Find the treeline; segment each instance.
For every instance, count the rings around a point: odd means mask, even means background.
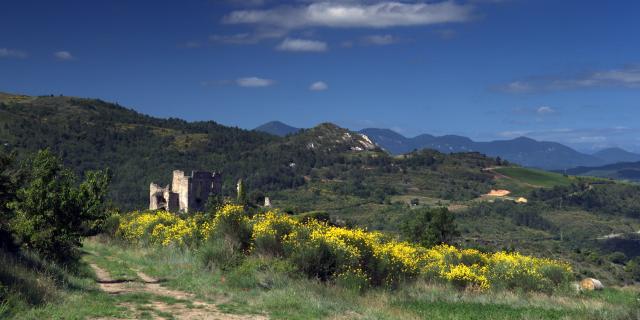
[[[637,200],[640,193],[640,186],[635,184],[615,183],[611,182],[591,183],[586,183],[575,183],[568,186],[558,186],[548,189],[538,189],[532,192],[533,199],[543,201],[554,208],[562,209],[563,208],[577,207],[587,211],[615,215],[622,215],[634,218],[640,218],[640,201]]]
[[[480,202],[470,207],[460,214],[468,218],[480,219],[492,216],[509,218],[515,226],[523,226],[536,229],[553,232],[557,231],[557,227],[547,219],[540,214],[549,210],[544,203],[539,203],[518,204],[512,201],[506,201],[484,202]]]

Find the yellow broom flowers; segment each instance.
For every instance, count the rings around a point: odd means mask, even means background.
[[[445,244],[427,248],[411,243],[399,241],[378,232],[369,232],[364,229],[348,229],[313,220],[304,223],[291,216],[275,211],[270,211],[250,217],[240,205],[225,205],[218,211],[213,219],[206,219],[200,213],[184,218],[166,211],[148,212],[135,212],[122,216],[118,232],[123,238],[133,242],[142,241],[163,246],[192,244],[207,239],[211,234],[233,232],[233,225],[249,228],[246,241],[250,243],[248,253],[265,254],[292,259],[296,257],[310,257],[308,250],[320,250],[339,265],[329,264],[330,270],[323,269],[323,275],[339,281],[346,279],[352,282],[365,281],[373,285],[395,286],[402,281],[422,277],[431,280],[449,283],[457,287],[481,291],[491,288],[521,288],[527,290],[543,290],[569,282],[572,272],[568,264],[555,260],[528,256],[515,252],[484,253],[474,249],[461,249]],[[314,270],[305,267],[300,270]]]

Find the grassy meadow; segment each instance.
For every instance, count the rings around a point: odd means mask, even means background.
[[[115,280],[130,280],[136,269],[161,280],[162,286],[191,293],[198,299],[212,303],[225,314],[252,317],[264,316],[273,319],[541,319],[632,319],[638,316],[638,288],[608,288],[602,291],[578,294],[570,291],[548,294],[511,291],[484,292],[462,291],[453,287],[421,280],[402,286],[397,290],[371,289],[363,292],[306,278],[294,273],[280,261],[265,257],[249,257],[233,268],[205,267],[198,251],[173,248],[143,247],[133,246],[102,237],[85,240],[81,271],[59,271],[68,278],[68,285],[56,290],[53,285],[40,289],[47,293],[42,303],[32,308],[26,304],[9,309],[4,305],[3,314],[19,319],[78,319],[104,317],[117,318],[175,318],[170,312],[159,312],[152,307],[156,301],[176,306],[184,304],[189,308],[189,301],[146,293],[131,293],[110,295],[100,291],[88,264],[93,263],[110,272]],[[38,274],[42,281],[55,281],[56,274],[43,271]],[[25,285],[24,290],[30,292],[37,289]],[[11,270],[13,275],[21,274],[16,270]],[[134,278],[130,286],[137,285]],[[194,310],[199,306],[190,305]]]

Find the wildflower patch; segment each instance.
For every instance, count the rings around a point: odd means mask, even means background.
[[[369,232],[364,229],[350,229],[334,226],[316,220],[300,221],[294,217],[275,211],[260,213],[251,216],[240,206],[228,204],[219,209],[212,219],[200,214],[183,217],[163,211],[151,212],[133,212],[121,218],[118,234],[128,241],[164,246],[195,246],[211,237],[225,239],[225,243],[233,243],[247,254],[268,255],[287,259],[306,275],[326,281],[335,281],[359,289],[374,286],[394,287],[403,282],[422,277],[429,280],[447,283],[461,288],[483,291],[491,289],[512,289],[517,288],[534,291],[544,291],[569,283],[573,271],[568,264],[555,260],[504,252],[484,253],[474,249],[461,249],[444,244],[428,248],[415,244],[397,240],[379,232]]]

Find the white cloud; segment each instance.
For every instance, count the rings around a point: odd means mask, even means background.
[[[309,90],[314,91],[323,91],[328,89],[328,85],[324,82],[322,81],[319,81],[312,83],[309,88]]]
[[[632,65],[621,68],[605,70],[567,75],[552,75],[533,77],[523,80],[518,80],[504,85],[496,86],[497,90],[512,93],[524,93],[529,92],[552,91],[592,88],[607,87],[640,88],[640,65]]]
[[[298,39],[286,38],[275,48],[278,50],[283,51],[306,52],[322,52],[326,51],[328,46],[325,42],[313,40]]]
[[[536,109],[536,113],[539,115],[544,115],[551,114],[556,112],[556,110],[551,107],[547,106],[542,106]]]
[[[354,27],[382,28],[393,27],[427,25],[469,21],[474,7],[466,4],[458,4],[451,0],[435,3],[409,3],[389,1],[373,3],[323,1],[297,6],[282,6],[271,9],[259,10],[242,10],[234,11],[224,17],[222,21],[227,24],[250,24],[276,27],[290,30],[308,27],[339,27],[343,28]]]
[[[384,34],[386,35],[372,35],[364,37],[363,40],[365,43],[375,45],[387,45],[392,44],[398,41],[396,38],[389,34]]]
[[[53,53],[54,57],[55,57],[59,60],[67,61],[69,60],[73,60],[74,58],[74,57],[70,52],[66,51],[58,51]]]
[[[19,50],[6,48],[0,48],[0,58],[15,58],[22,59],[27,57],[27,54],[24,52]]]
[[[215,34],[209,36],[209,41],[214,43],[237,44],[256,44],[262,40],[269,39],[275,39],[283,37],[287,34],[287,31],[282,29],[269,27],[265,28],[262,27],[255,31],[251,33],[247,32],[225,35]]]
[[[274,81],[275,80],[256,77],[252,77],[246,77],[237,79],[236,82],[237,85],[243,87],[267,87],[272,85],[276,82]]]
[[[515,81],[504,85],[500,86],[499,85],[498,90],[507,92],[516,93],[522,93],[532,91],[531,87],[528,83],[520,81]]]

